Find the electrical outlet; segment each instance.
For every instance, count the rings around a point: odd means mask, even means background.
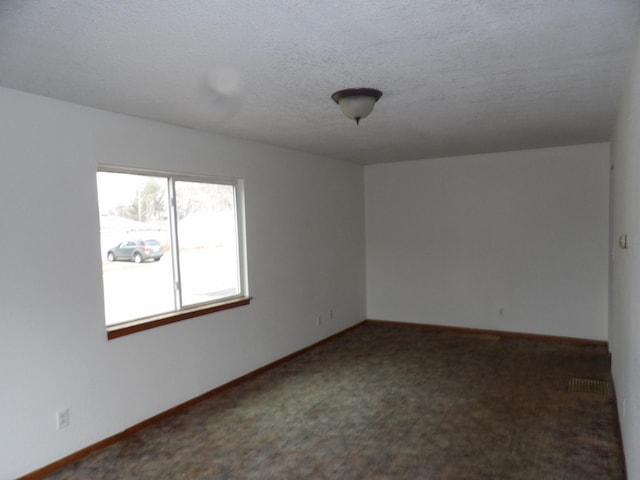
[[[329,320],[333,320],[334,316],[334,314],[333,309],[330,309],[329,314]]]
[[[317,315],[316,320],[316,325],[319,326],[322,324],[322,317],[321,315]]]
[[[70,421],[70,412],[69,407],[65,409],[57,412],[56,417],[56,425],[58,430],[69,427]]]

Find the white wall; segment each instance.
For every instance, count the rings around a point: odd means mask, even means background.
[[[613,225],[612,229],[613,237],[616,241],[613,246],[615,254],[613,265],[613,316],[611,328],[612,367],[627,463],[628,479],[640,479],[640,269],[640,42],[635,51],[635,57],[612,142],[612,161],[614,165]],[[630,242],[629,250],[622,250],[617,245],[617,239],[622,234],[627,234]]]
[[[0,88],[0,327],[0,478],[7,479],[25,474],[364,319],[365,315],[364,210],[362,167],[259,144],[237,140],[92,109]],[[251,305],[154,329],[111,341],[106,340],[102,294],[98,213],[95,173],[98,163],[245,178],[249,284],[254,299]],[[55,427],[55,412],[69,406],[72,426],[58,432]],[[314,324],[317,313],[325,316],[322,327]],[[334,320],[328,320],[329,309],[334,311]]]
[[[365,166],[367,280],[367,317],[373,319],[490,329],[605,340],[607,336],[608,304],[608,186],[609,146],[605,143],[588,145]]]

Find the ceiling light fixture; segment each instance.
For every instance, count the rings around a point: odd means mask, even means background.
[[[381,98],[382,92],[376,89],[368,88],[352,88],[338,91],[334,93],[331,97],[340,107],[345,116],[356,121],[358,125],[360,120],[368,116],[372,111],[376,102]]]

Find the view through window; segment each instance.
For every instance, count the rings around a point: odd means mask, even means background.
[[[106,326],[110,326],[181,310],[202,304],[213,303],[243,295],[237,205],[237,182],[165,175],[132,173],[104,169],[97,173]]]

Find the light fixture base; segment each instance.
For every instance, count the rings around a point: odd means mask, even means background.
[[[362,96],[366,96],[373,97],[376,102],[380,99],[383,94],[380,90],[375,89],[371,88],[350,88],[337,91],[330,96],[335,102],[336,104],[340,104],[340,100],[347,97]]]

